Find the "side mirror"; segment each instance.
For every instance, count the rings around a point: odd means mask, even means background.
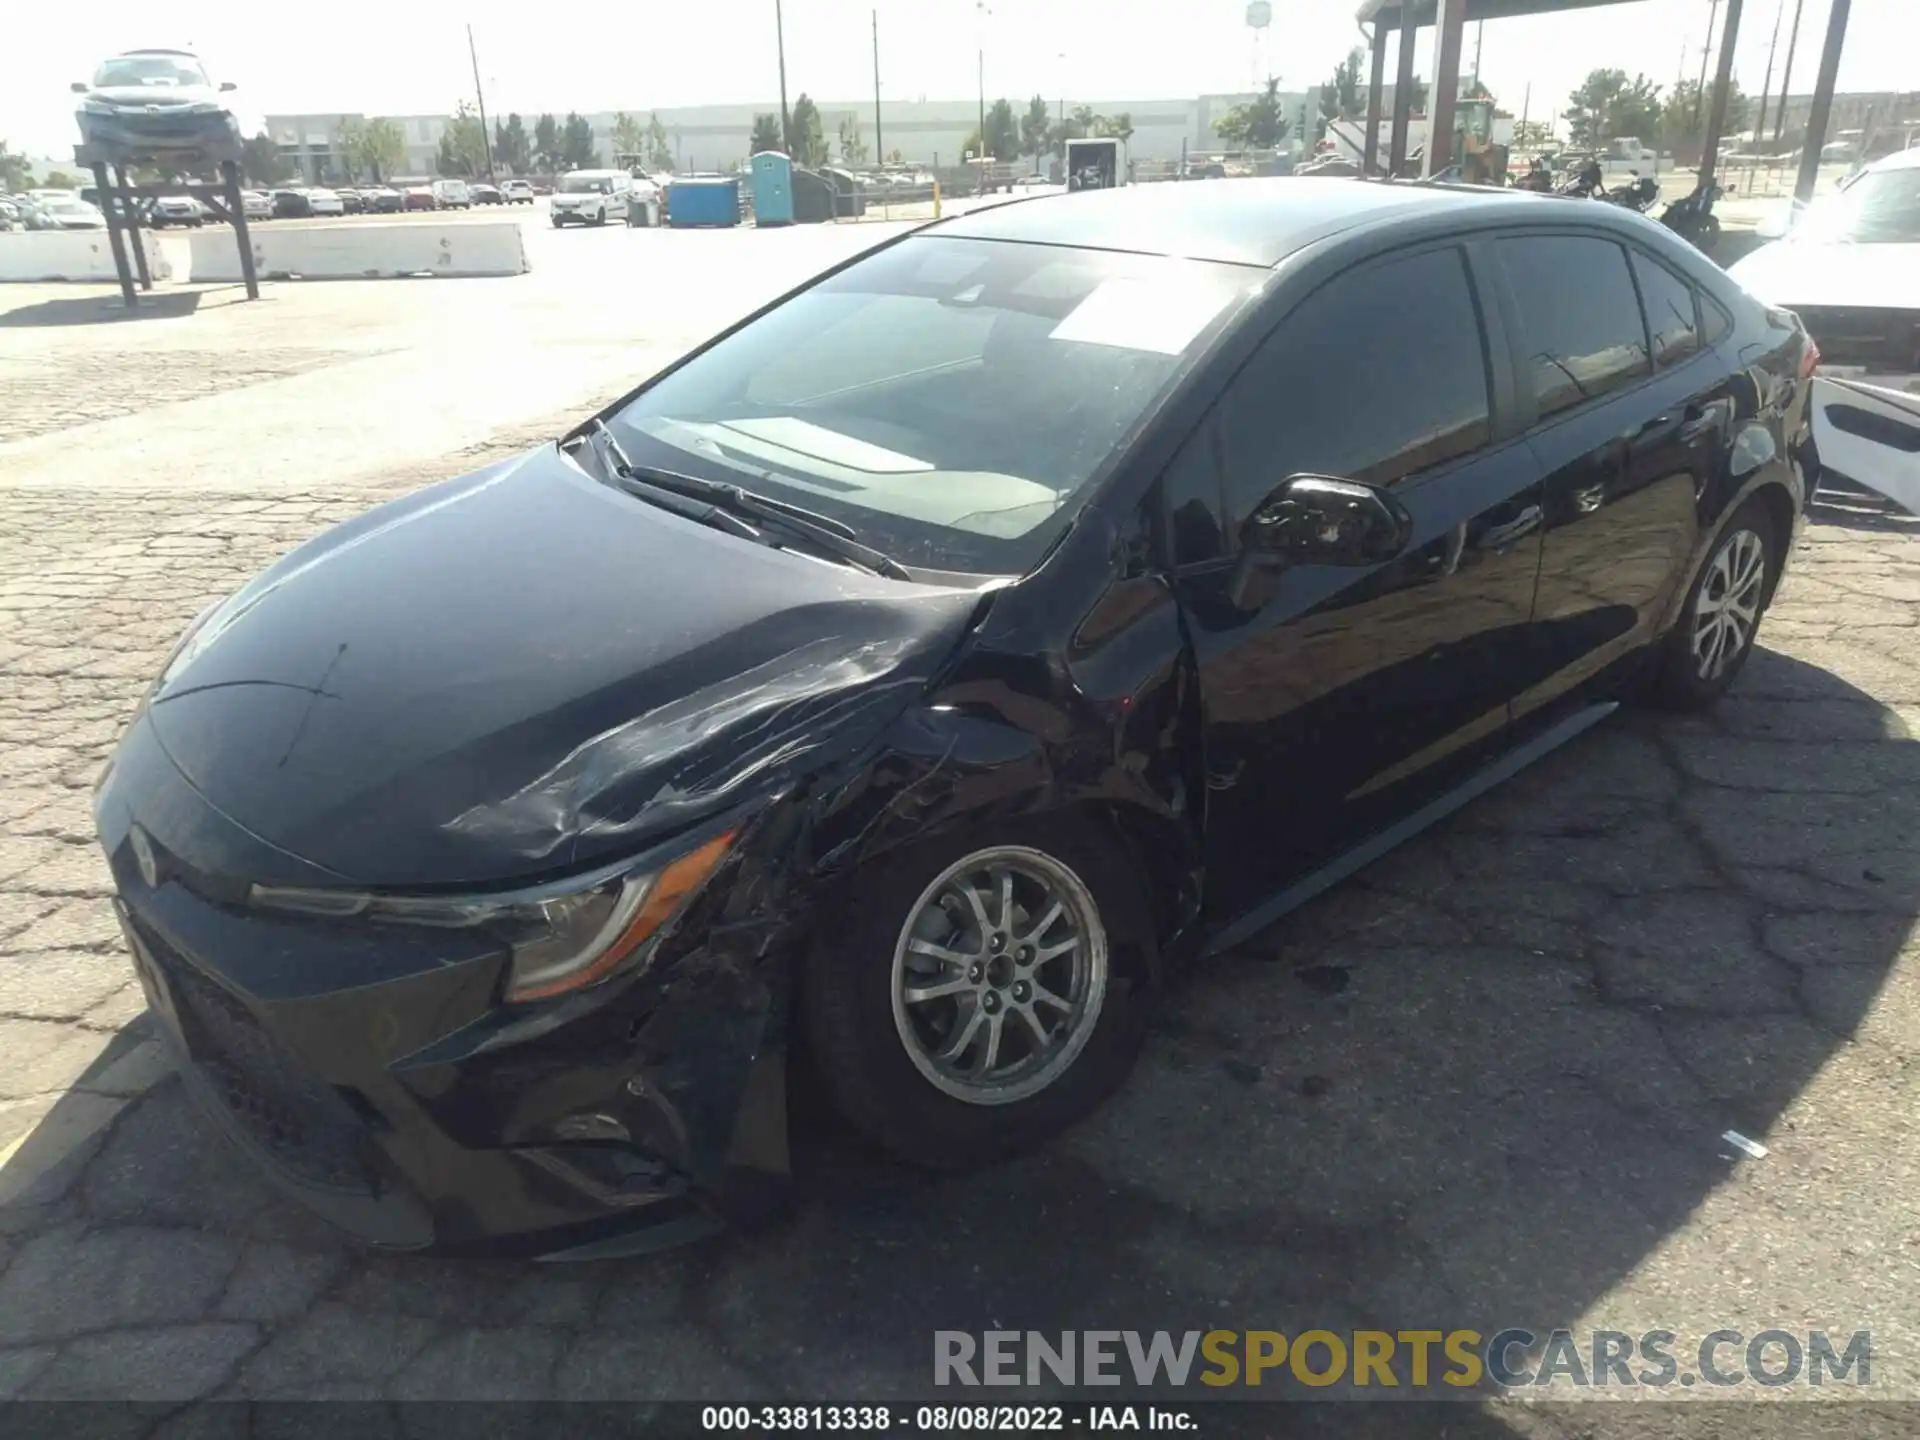
[[[1298,564],[1360,567],[1383,563],[1400,553],[1411,539],[1412,519],[1400,503],[1377,487],[1332,477],[1297,473],[1282,483],[1244,524],[1243,540],[1247,550]]]
[[[222,81],[218,87],[219,91],[224,92],[231,92],[237,89],[236,83],[231,81]]]
[[[90,87],[84,82],[72,82],[69,88],[73,93],[82,94],[88,93]]]

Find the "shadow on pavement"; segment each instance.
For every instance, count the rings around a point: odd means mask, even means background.
[[[0,1394],[791,1400],[1040,1400],[1036,1392],[932,1392],[934,1330],[1504,1329],[1608,1324],[1609,1295],[1654,1254],[1679,1289],[1660,1317],[1672,1329],[1868,1326],[1873,1317],[1826,1314],[1844,1270],[1801,1312],[1786,1274],[1756,1313],[1738,1278],[1767,1257],[1722,1254],[1712,1211],[1765,1180],[1772,1219],[1741,1228],[1817,1235],[1829,1221],[1822,1136],[1775,1125],[1838,1053],[1895,1096],[1910,1084],[1872,1033],[1872,1006],[1920,911],[1920,756],[1895,713],[1823,670],[1762,650],[1714,717],[1686,721],[1633,716],[1606,725],[1247,945],[1174,984],[1138,1072],[1117,1100],[1051,1147],[988,1171],[933,1178],[878,1160],[823,1123],[805,1085],[796,1087],[797,1212],[788,1222],[661,1256],[585,1268],[370,1256],[277,1198],[191,1109],[176,1078],[151,1082],[156,1057],[141,1020],[123,1033],[1,1169]],[[1423,1407],[1264,1405],[1230,1421],[1262,1434],[1572,1435],[1547,1410],[1508,1404]],[[1606,1407],[1619,1426],[1672,1434],[1679,1415],[1667,1406]],[[1774,1147],[1768,1160],[1745,1159],[1720,1139],[1731,1128]],[[1845,1434],[1877,1433],[1866,1406],[1846,1405]],[[1713,1407],[1743,1435],[1759,1422]],[[1285,1380],[1268,1398],[1307,1393]]]
[[[129,309],[119,295],[94,295],[55,299],[11,310],[0,311],[0,327],[34,328],[175,318],[191,315],[201,306],[204,290],[167,290],[140,293],[137,305]]]

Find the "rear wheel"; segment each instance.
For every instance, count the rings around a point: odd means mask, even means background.
[[[1664,642],[1648,697],[1664,709],[1701,710],[1713,704],[1731,685],[1749,657],[1780,569],[1781,553],[1772,518],[1759,500],[1748,500],[1727,525],[1692,586],[1680,618]]]
[[[803,983],[801,1013],[811,1054],[838,1109],[857,1129],[904,1161],[935,1168],[957,1168],[1011,1153],[1057,1131],[1092,1108],[1122,1082],[1138,1053],[1145,1010],[1138,882],[1113,845],[1089,827],[1063,820],[1015,825],[923,846],[862,873],[811,955]]]

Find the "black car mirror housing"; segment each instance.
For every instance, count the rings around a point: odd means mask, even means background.
[[[70,89],[73,93],[80,94],[84,94],[88,93],[90,87],[84,82],[71,82]]]
[[[231,81],[223,81],[218,87],[219,91],[224,92],[231,92],[237,89],[236,83]]]
[[[1246,521],[1242,536],[1246,550],[1294,563],[1357,567],[1382,563],[1404,550],[1411,535],[1411,517],[1400,503],[1378,487],[1330,476],[1297,473],[1283,481]]]

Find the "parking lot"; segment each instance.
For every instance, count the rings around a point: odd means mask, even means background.
[[[1872,1378],[1833,1433],[1911,1435],[1920,1387],[1920,940],[1920,551],[1906,522],[1831,513],[1811,528],[1746,675],[1707,721],[1624,714],[1244,946],[1174,985],[1139,1069],[1119,1099],[1041,1153],[977,1174],[931,1178],[890,1167],[838,1139],[801,1098],[793,1218],[660,1257],[573,1268],[368,1255],[276,1197],[194,1111],[163,1063],[111,914],[89,815],[89,788],[143,686],[189,618],[295,543],[380,499],[527,445],[804,276],[896,231],[889,224],[716,232],[551,230],[529,223],[532,273],[512,279],[269,284],[252,305],[235,288],[164,287],[130,319],[110,286],[0,290],[0,1306],[0,1397],[844,1399],[927,1396],[936,1329],[1546,1329],[1872,1331]],[[1590,1407],[1548,1410],[1508,1394],[1431,1422],[1452,1436],[1591,1435]],[[1391,1407],[1275,1409],[1265,1433],[1408,1432]],[[1721,1140],[1729,1129],[1766,1144],[1754,1159]]]

